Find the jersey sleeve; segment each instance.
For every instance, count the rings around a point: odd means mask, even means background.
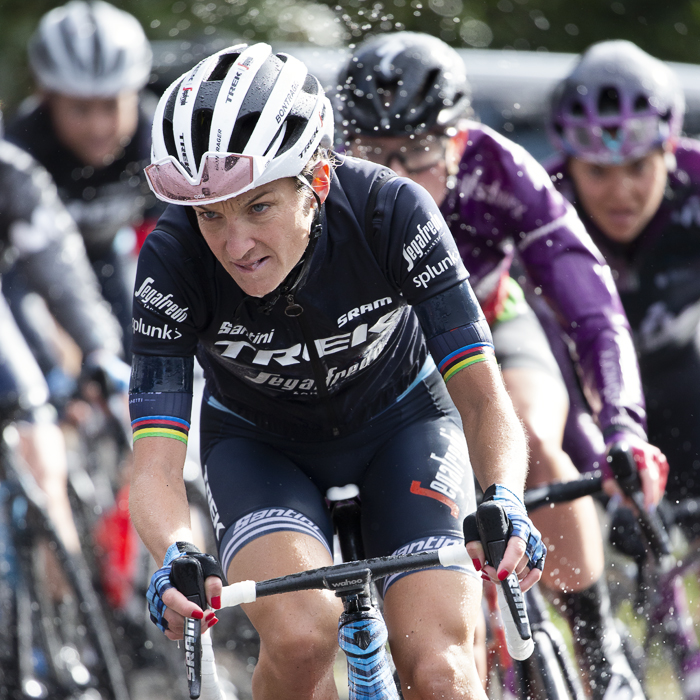
[[[459,284],[467,279],[468,275],[451,234],[443,217],[431,196],[420,186],[404,178],[397,178],[383,187],[378,196],[375,212],[374,245],[376,257],[388,280],[402,295],[409,305],[416,305]]]
[[[570,204],[562,200],[563,215],[521,238],[518,246],[520,255],[537,293],[541,293],[554,311],[564,331],[573,342],[581,371],[585,393],[603,431],[607,435],[621,429],[626,429],[646,438],[646,414],[639,370],[628,321],[608,266]]]
[[[189,255],[174,237],[156,228],[146,239],[139,256],[133,303],[133,357],[129,403],[134,441],[148,437],[172,438],[186,444],[189,431],[192,400],[193,359],[198,341],[198,329],[204,317],[202,312],[205,307],[201,289],[204,283]]]
[[[146,356],[192,357],[195,353],[197,345],[197,332],[205,305],[201,292],[202,280],[197,278],[197,268],[188,264],[189,255],[174,237],[156,228],[146,239],[139,255],[133,301],[133,353]]]

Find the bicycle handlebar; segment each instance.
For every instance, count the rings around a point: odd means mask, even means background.
[[[221,608],[254,602],[258,598],[288,592],[317,589],[340,591],[358,584],[358,579],[374,580],[398,573],[418,570],[437,566],[448,567],[457,565],[470,566],[471,561],[465,547],[461,545],[449,545],[433,551],[389,556],[339,564],[280,577],[259,582],[244,581],[225,586],[221,594]],[[190,698],[220,698],[218,687],[207,687],[206,677],[215,678],[213,655],[202,657],[201,634],[201,625],[199,621],[186,617],[185,626],[186,665]],[[204,609],[206,606],[201,568],[195,559],[185,556],[174,560],[172,564],[171,581],[184,595]]]

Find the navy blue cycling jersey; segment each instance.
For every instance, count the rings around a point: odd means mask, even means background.
[[[162,417],[162,429],[189,418],[174,395],[187,393],[191,363],[176,361],[196,354],[205,371],[208,391],[222,406],[257,425],[278,433],[317,440],[354,430],[395,402],[415,381],[429,354],[414,306],[466,283],[468,276],[447,226],[429,194],[407,179],[399,178],[383,186],[377,198],[373,230],[366,236],[364,225],[370,186],[380,169],[375,164],[344,157],[333,173],[322,233],[313,252],[308,278],[293,300],[304,311],[295,317],[286,314],[290,301],[283,297],[271,305],[269,296],[261,299],[246,296],[212,254],[185,207],[170,206],[141,250],[134,295],[134,366],[131,405],[136,430],[142,417]]]

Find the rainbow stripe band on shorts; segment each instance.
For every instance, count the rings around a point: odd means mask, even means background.
[[[133,439],[134,442],[145,437],[163,437],[175,439],[187,444],[190,423],[182,419],[171,416],[166,416],[158,415],[156,416],[146,416],[132,421]]]
[[[438,366],[440,372],[446,382],[461,370],[471,365],[487,360],[489,356],[494,356],[494,351],[492,343],[482,342],[465,346],[447,355]]]

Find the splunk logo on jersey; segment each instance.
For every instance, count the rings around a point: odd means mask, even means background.
[[[364,304],[351,310],[345,314],[341,315],[338,319],[338,327],[344,326],[347,322],[381,307],[388,305],[392,303],[392,297],[385,297],[376,300],[369,304]]]
[[[427,288],[429,283],[434,279],[438,277],[451,268],[456,267],[461,262],[458,253],[450,251],[445,258],[434,265],[428,264],[421,273],[413,277],[413,281],[416,287]]]
[[[181,322],[187,318],[188,307],[183,308],[176,304],[172,299],[172,294],[164,295],[151,286],[155,278],[147,277],[138,289],[134,293],[134,297],[140,301],[142,305],[152,309],[161,310],[174,321]]]
[[[424,226],[417,225],[418,234],[403,249],[403,255],[408,264],[407,271],[411,271],[414,267],[415,261],[421,258],[431,250],[441,238],[443,231],[443,221],[435,213],[431,212],[429,219]]]
[[[155,338],[166,340],[176,340],[183,336],[176,328],[169,327],[167,323],[162,326],[145,324],[142,319],[132,319],[132,327],[133,333]]]

